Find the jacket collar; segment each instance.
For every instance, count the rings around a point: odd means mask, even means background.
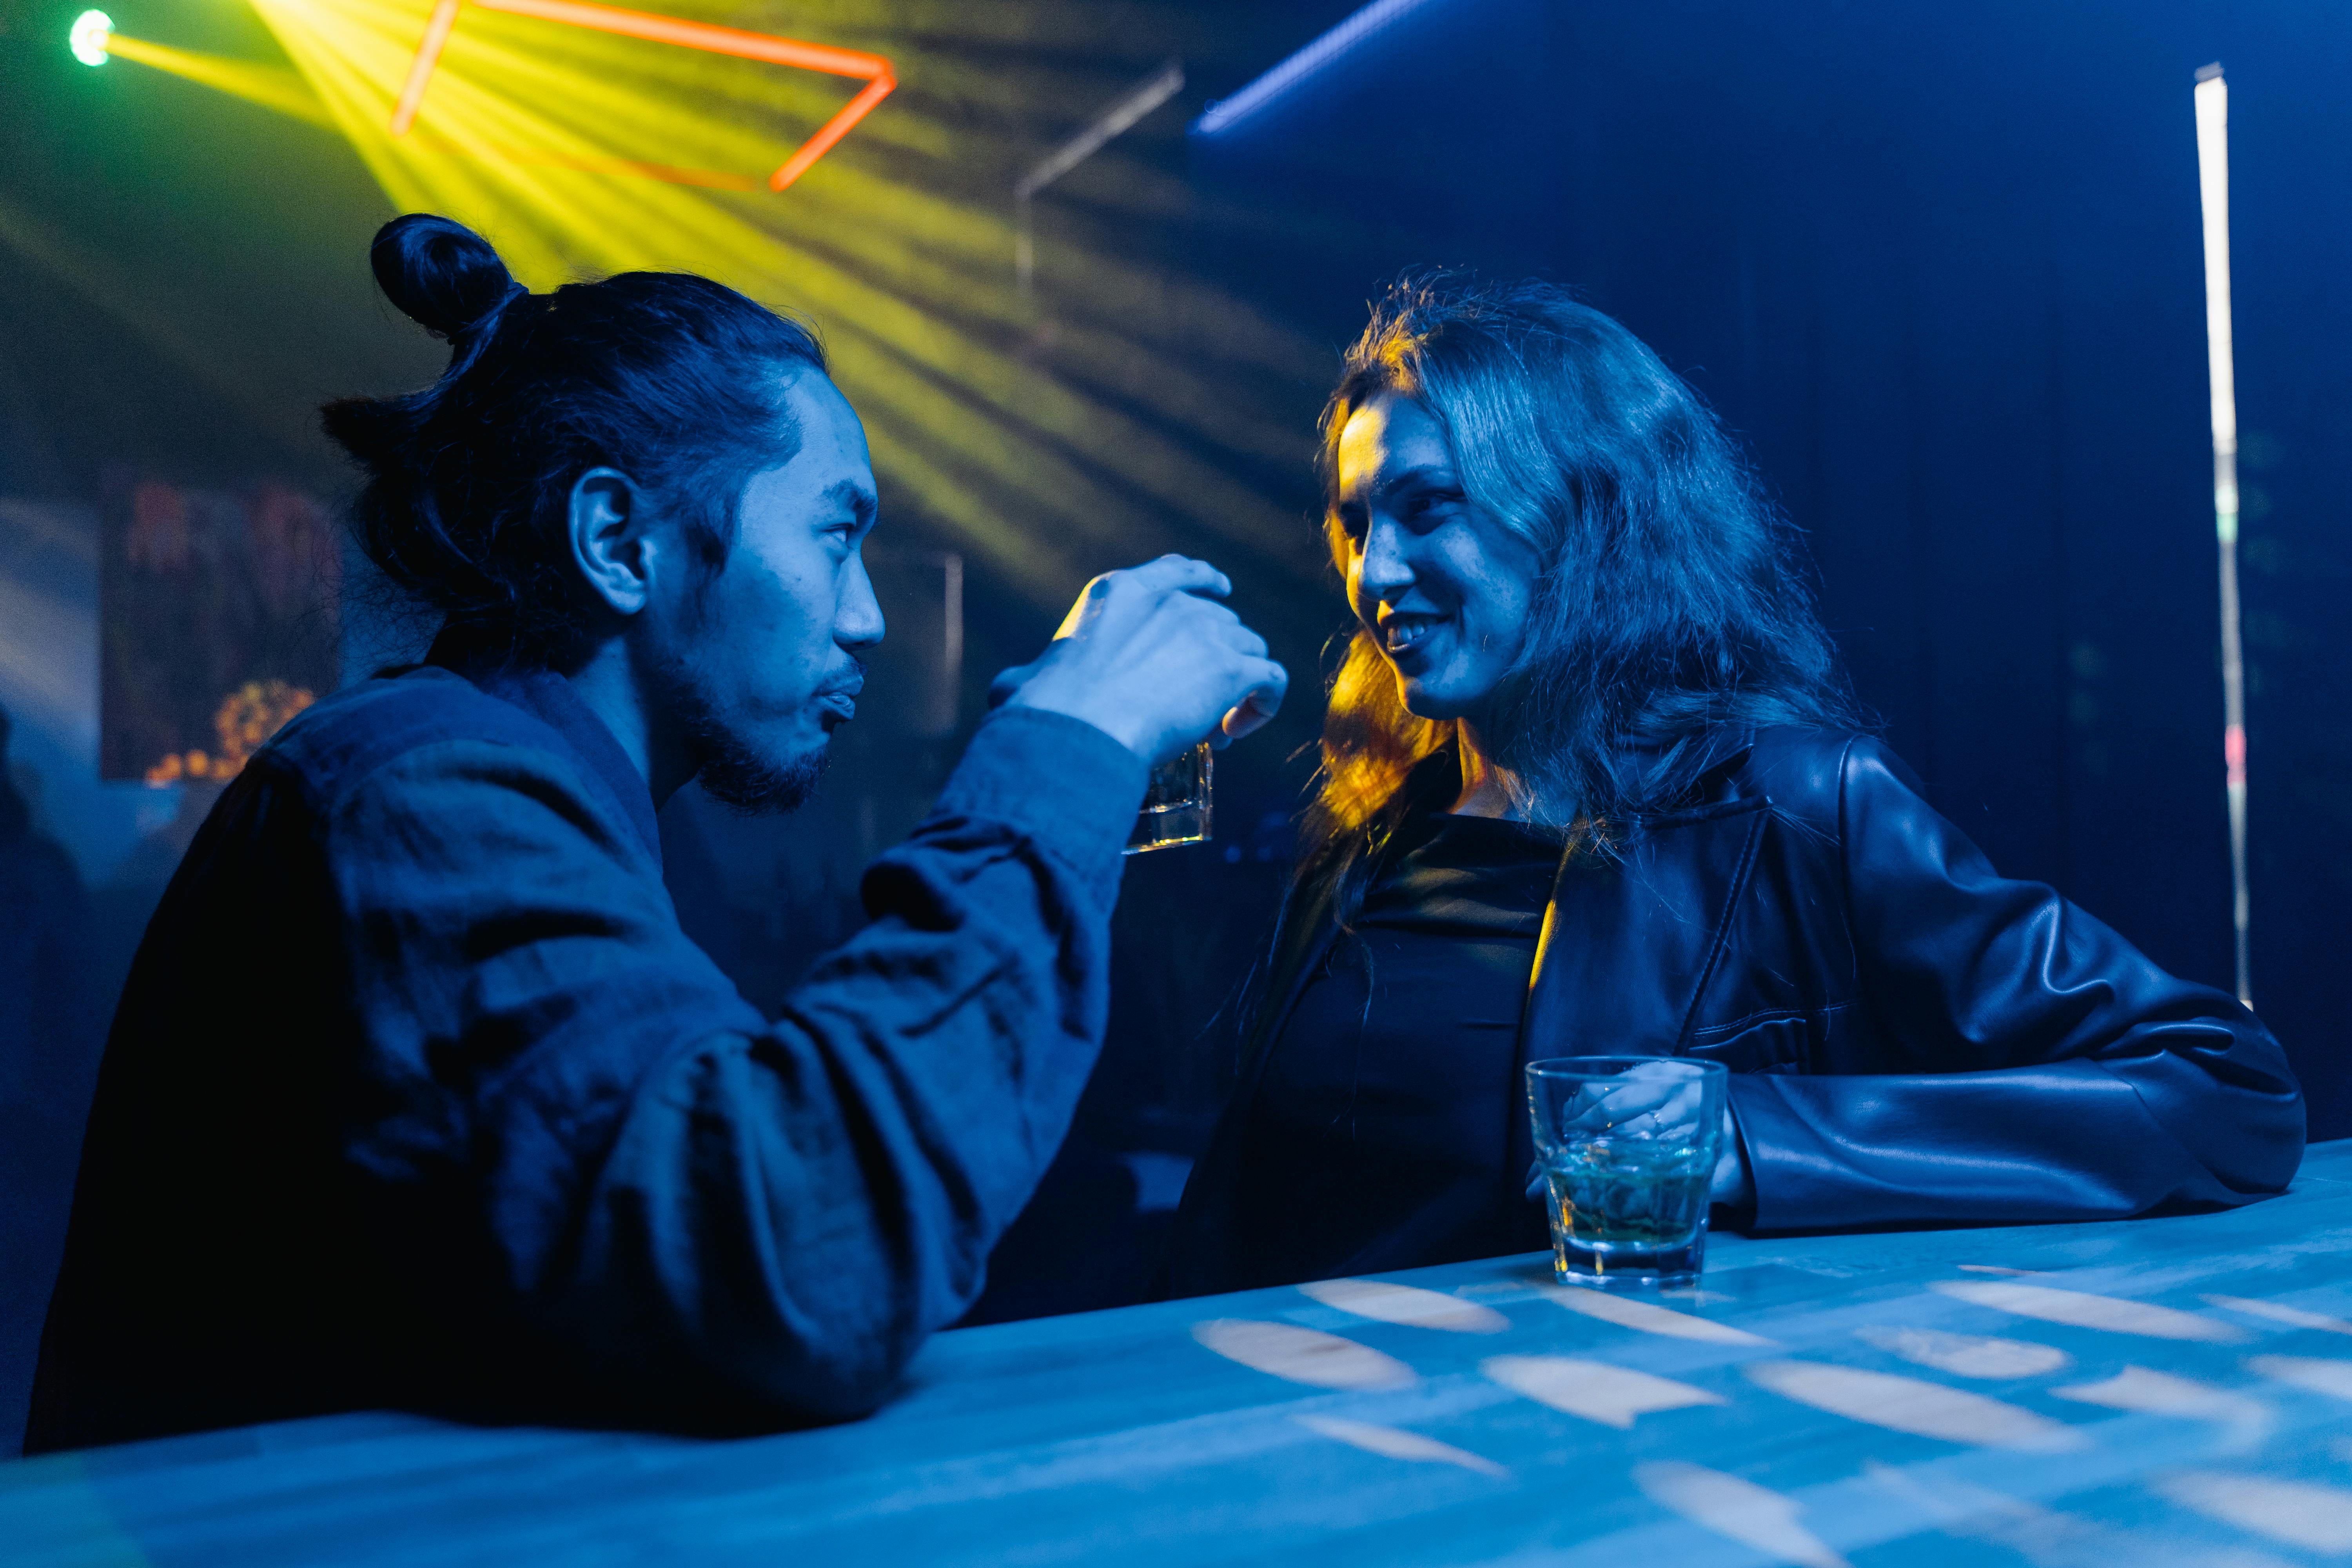
[[[586,773],[638,837],[657,868],[662,860],[658,821],[647,783],[604,723],[562,676],[551,669],[499,662],[472,652],[464,642],[446,631],[434,643],[425,661],[459,675],[480,690],[524,710],[554,730],[585,766]]]
[[[1642,814],[1637,820],[1646,824],[1674,817],[1688,810],[1719,805],[1736,786],[1735,775],[1754,748],[1756,731],[1750,725],[1715,731],[1697,740],[1686,785],[1674,801]],[[1629,738],[1623,750],[1654,759],[1674,743],[1670,741]]]

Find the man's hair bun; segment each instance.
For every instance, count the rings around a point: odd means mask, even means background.
[[[568,541],[570,494],[578,477],[592,467],[615,465],[678,513],[702,559],[716,566],[735,536],[740,494],[753,474],[788,459],[797,448],[798,430],[777,385],[780,371],[826,371],[823,347],[808,329],[716,282],[686,273],[634,272],[527,293],[481,237],[446,217],[412,213],[385,225],[372,245],[371,266],[385,295],[407,316],[452,343],[451,362],[432,385],[402,395],[338,399],[322,411],[323,428],[369,476],[352,514],[357,542],[394,586],[445,615],[446,630],[520,660],[555,665],[611,627],[574,565]]]
[[[445,216],[411,213],[390,221],[378,231],[371,248],[371,267],[383,292],[403,313],[458,348],[492,320],[519,287],[492,246],[472,230]]]

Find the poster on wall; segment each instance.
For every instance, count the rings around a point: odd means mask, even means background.
[[[226,780],[284,722],[337,686],[340,555],[334,519],[318,500],[285,483],[265,479],[235,490],[184,488],[151,476],[110,474],[100,502],[100,776],[160,784]]]

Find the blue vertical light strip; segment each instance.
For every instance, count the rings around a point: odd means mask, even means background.
[[[1229,132],[1312,76],[1331,68],[1348,55],[1397,24],[1443,0],[1375,0],[1274,67],[1230,98],[1209,105],[1190,130],[1196,136],[1213,136]]]
[[[2227,87],[2219,62],[2197,69],[2193,95],[2197,131],[2205,269],[2214,485],[2221,599],[2221,658],[2225,707],[2225,775],[2231,858],[2237,994],[2242,1004],[2251,1009],[2249,870],[2247,836],[2247,738],[2238,556],[2240,499],[2237,477],[2238,439],[2230,279]]]

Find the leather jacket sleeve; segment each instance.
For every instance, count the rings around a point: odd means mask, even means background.
[[[1847,749],[1839,786],[1839,846],[1860,996],[1877,1042],[1878,1070],[1735,1076],[1731,1100],[1755,1187],[1757,1229],[1820,1228],[1912,1222],[2079,1220],[2134,1215],[2165,1205],[2237,1205],[2282,1190],[2296,1170],[2305,1137],[2303,1099],[2279,1044],[2255,1016],[2223,993],[2174,977],[2047,886],[2001,879],[1979,851],[1927,804],[1907,771],[1877,742],[1859,738]]]

